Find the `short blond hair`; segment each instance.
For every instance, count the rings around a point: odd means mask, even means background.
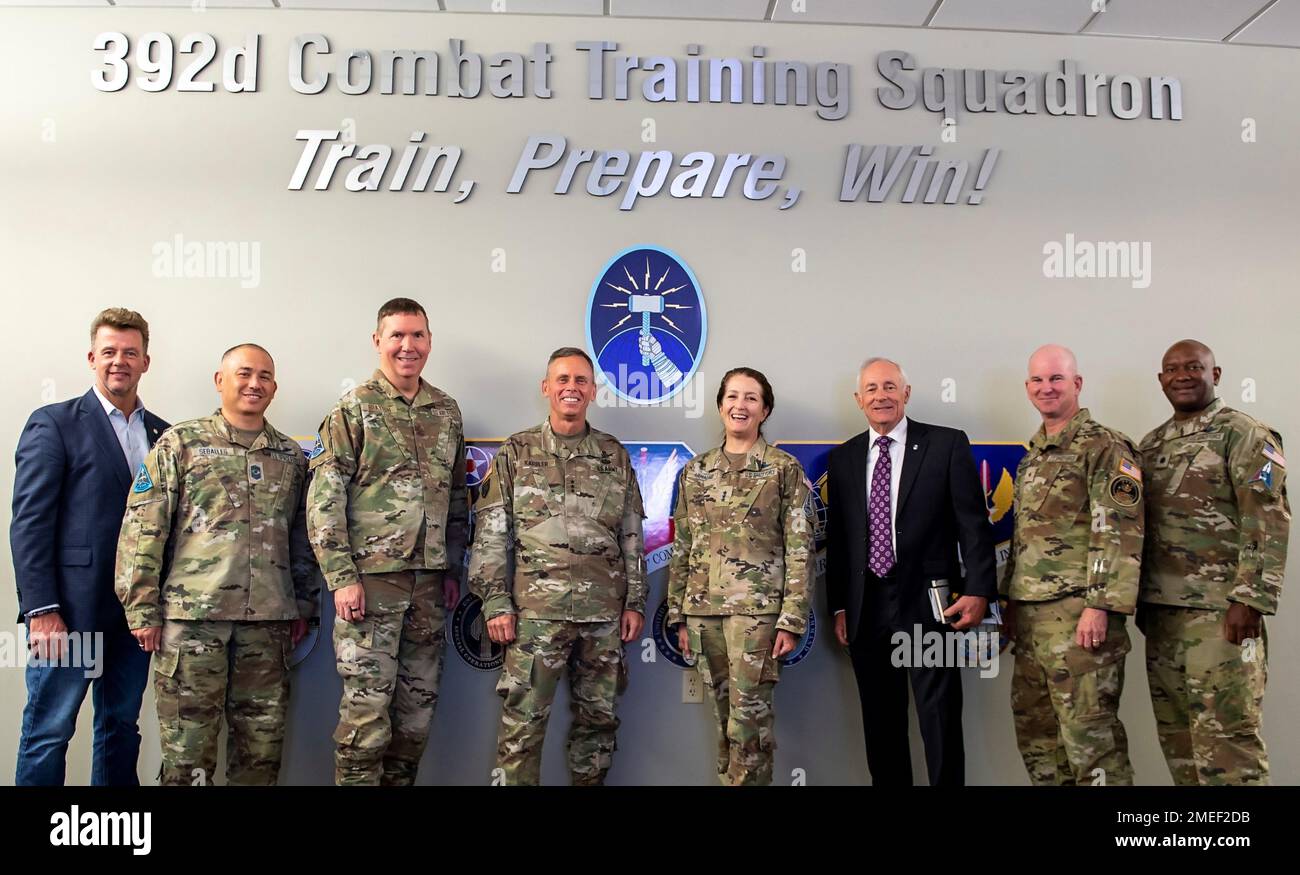
[[[118,330],[135,330],[141,332],[145,354],[148,350],[150,337],[148,323],[138,312],[125,308],[116,307],[106,309],[100,312],[92,322],[90,330],[91,343],[93,347],[98,330],[102,327],[107,327]]]

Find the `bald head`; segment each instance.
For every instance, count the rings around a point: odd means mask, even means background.
[[[227,365],[236,354],[247,351],[253,351],[260,352],[272,365],[272,370],[274,367],[273,359],[268,351],[260,345],[249,342],[245,342],[232,347],[224,352],[221,360],[221,364],[223,368]]]
[[[1214,353],[1209,346],[1195,339],[1183,339],[1173,344],[1165,353],[1165,358],[1174,353],[1183,353],[1205,358],[1212,367],[1215,363]]]
[[[1028,374],[1025,384],[1028,398],[1041,415],[1047,434],[1054,434],[1060,431],[1079,410],[1078,398],[1084,381],[1078,373],[1077,361],[1073,352],[1064,346],[1049,344],[1040,347],[1029,357]]]
[[[1221,376],[1221,369],[1217,366],[1213,352],[1206,344],[1196,340],[1184,339],[1173,344],[1163,356],[1158,377],[1162,390],[1174,409],[1176,419],[1187,419],[1200,413],[1214,401],[1214,390]]]
[[[1028,366],[1030,375],[1044,369],[1061,372],[1072,377],[1078,375],[1078,369],[1077,360],[1074,354],[1069,348],[1054,344],[1046,344],[1035,350],[1030,357]]]

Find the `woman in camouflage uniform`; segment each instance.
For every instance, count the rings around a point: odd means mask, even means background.
[[[779,675],[781,658],[795,649],[806,629],[811,593],[812,500],[810,487],[796,458],[764,442],[760,428],[775,406],[771,385],[762,373],[742,366],[725,374],[716,399],[725,434],[723,445],[694,458],[680,471],[674,519],[675,543],[668,590],[668,625],[677,625],[679,645],[688,659],[693,655],[719,725],[718,774],[724,784],[770,784],[773,770],[773,689]]]

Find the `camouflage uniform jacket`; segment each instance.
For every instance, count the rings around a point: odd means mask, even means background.
[[[409,403],[378,369],[370,380],[345,393],[321,425],[319,438],[310,462],[312,477],[308,492],[308,519],[311,541],[330,591],[358,583],[360,574],[417,570],[447,570],[461,580],[468,529],[468,501],[462,420],[459,407],[451,397],[422,380],[418,394]]]
[[[1005,567],[1002,591],[1012,599],[1036,602],[1082,594],[1087,607],[1128,614],[1135,611],[1143,546],[1142,474],[1132,442],[1124,435],[1097,423],[1082,407],[1061,432],[1049,437],[1042,426],[1030,441],[1029,450],[1020,463],[1015,481],[1014,528],[1009,557]]]
[[[211,416],[177,424],[161,435],[139,470],[130,493],[119,538],[116,566],[116,590],[131,629],[161,626],[163,619],[230,621],[273,621],[316,617],[319,591],[316,564],[306,536],[305,505],[306,462],[299,444],[267,423],[249,448],[238,443],[220,411]]]
[[[486,619],[513,612],[530,619],[599,622],[618,620],[624,610],[644,613],[646,596],[642,531],[643,505],[637,478],[625,448],[613,437],[588,426],[588,433],[571,452],[555,435],[549,422],[515,434],[501,444],[475,507],[476,528],[469,573],[469,588],[484,601],[482,612]]]
[[[1267,615],[1276,613],[1284,572],[1291,514],[1285,488],[1285,464],[1280,436],[1265,425],[1217,399],[1199,414],[1182,422],[1172,418],[1145,436],[1139,448],[1147,477],[1146,536],[1140,598],[1142,602],[1224,611],[1232,601],[1246,604]]]
[[[683,622],[685,616],[752,615],[779,614],[776,628],[800,635],[806,631],[814,569],[812,560],[813,507],[810,487],[798,460],[760,438],[747,454],[743,465],[735,468],[720,447],[696,456],[680,472],[674,518],[674,542],[668,589],[668,625]]]

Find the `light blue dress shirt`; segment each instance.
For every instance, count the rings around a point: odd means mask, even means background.
[[[143,418],[144,405],[137,395],[135,408],[128,418],[104,396],[96,384],[94,391],[108,417],[133,477],[142,464],[149,450],[149,446]]]

